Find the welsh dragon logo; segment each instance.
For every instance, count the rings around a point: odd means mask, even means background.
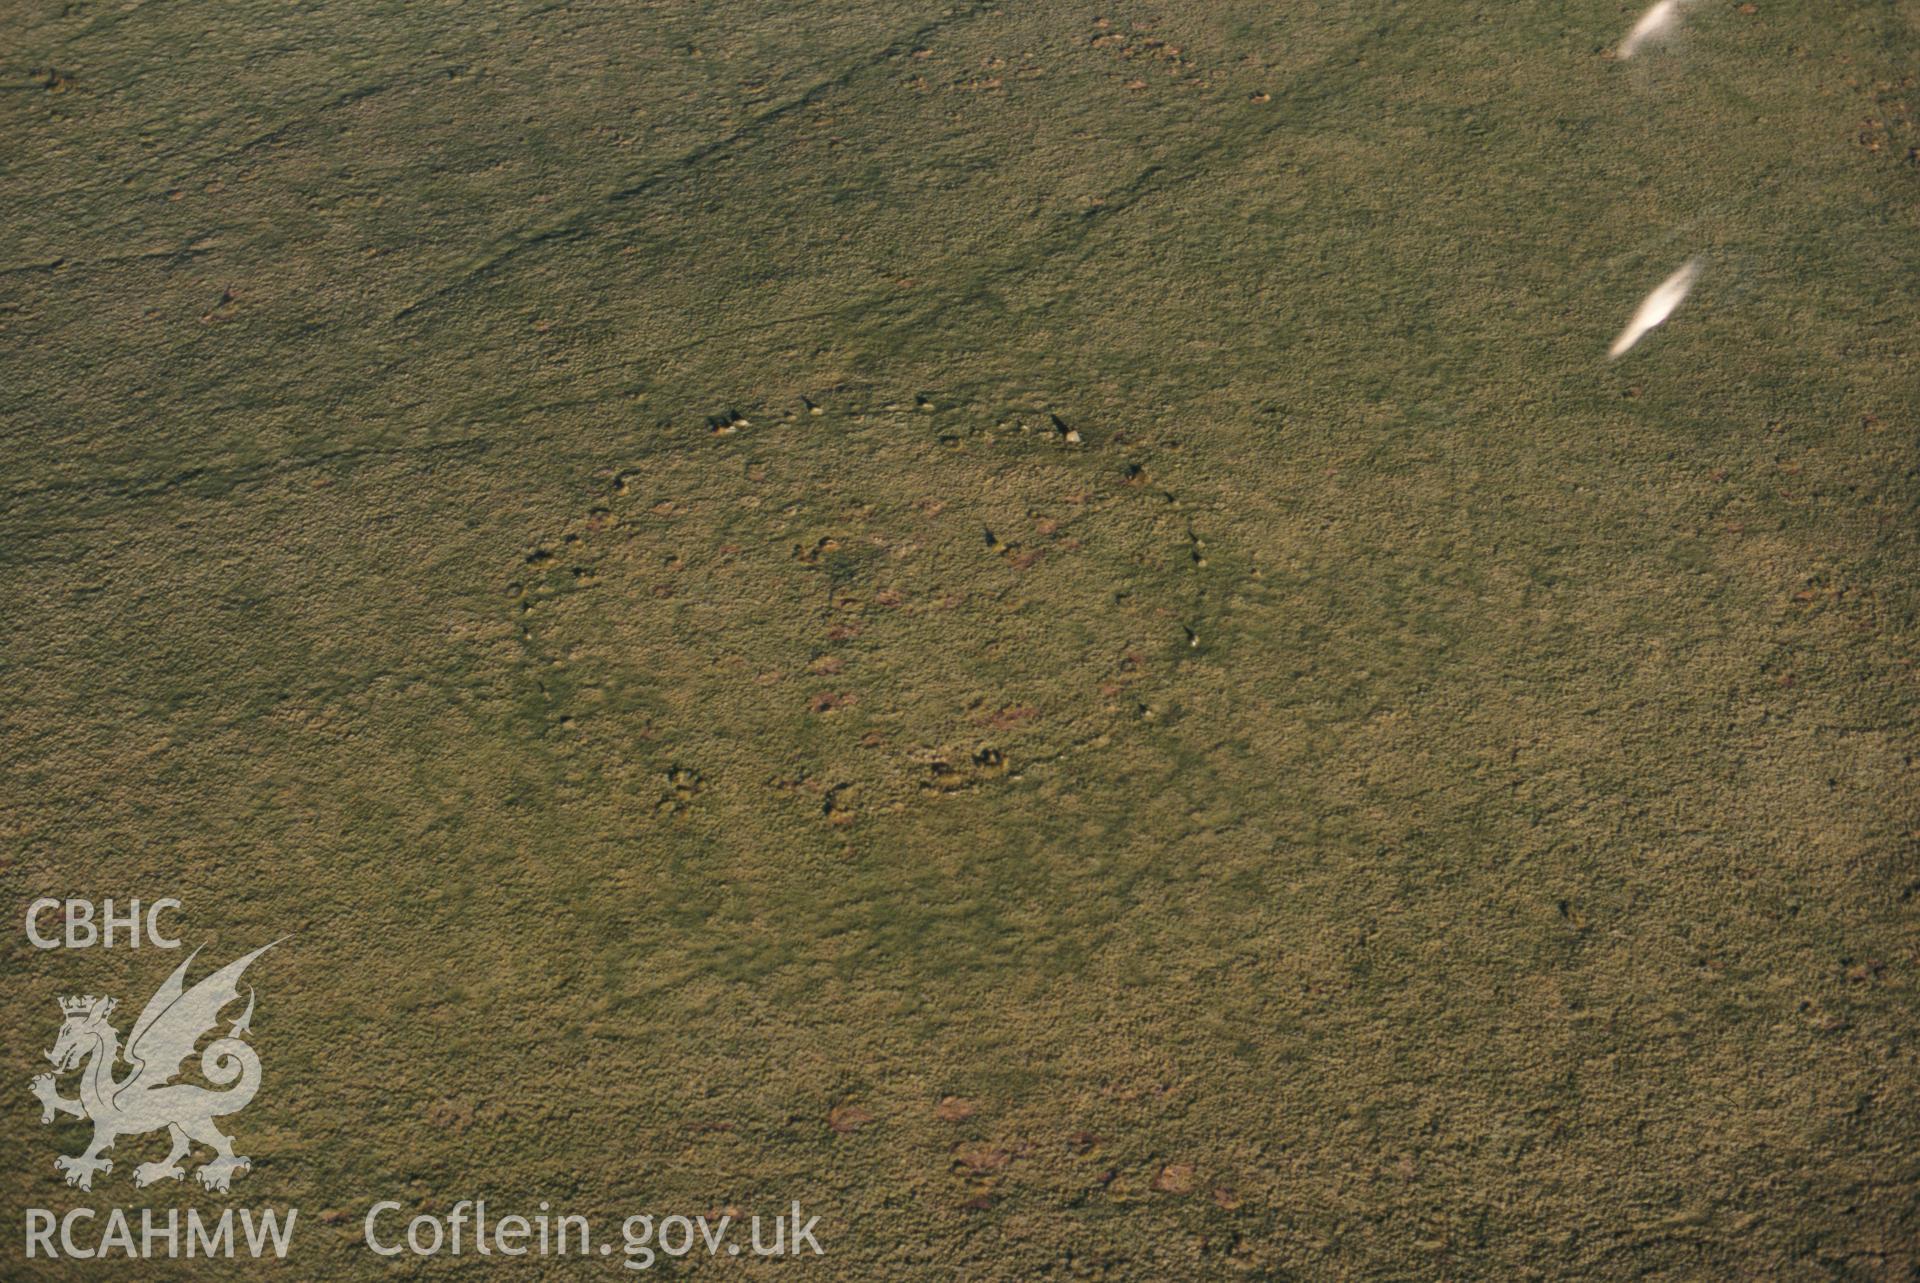
[[[273,944],[245,955],[186,989],[185,976],[197,949],[161,984],[133,1025],[124,1053],[110,1018],[117,1004],[113,998],[90,996],[60,999],[64,1021],[48,1058],[57,1070],[32,1079],[31,1089],[42,1105],[42,1123],[51,1123],[59,1112],[91,1120],[95,1133],[83,1154],[54,1158],[68,1185],[89,1191],[94,1174],[111,1172],[112,1161],[101,1156],[119,1137],[166,1129],[173,1147],[164,1160],[139,1164],[134,1170],[135,1184],[143,1187],[164,1179],[184,1179],[182,1163],[195,1141],[214,1150],[217,1157],[197,1167],[196,1178],[209,1190],[228,1192],[233,1176],[250,1169],[250,1160],[235,1153],[232,1139],[217,1128],[213,1120],[237,1113],[253,1100],[261,1080],[260,1059],[246,1041],[255,1002],[249,986],[246,1010],[200,1054],[199,1071],[220,1090],[174,1081],[204,1035],[217,1027],[222,1009],[239,998],[239,981],[246,968]],[[56,1076],[81,1068],[77,1100],[59,1096]],[[130,1071],[116,1077],[116,1064],[123,1057]]]

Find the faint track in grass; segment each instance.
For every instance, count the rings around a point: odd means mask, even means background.
[[[324,452],[240,465],[196,467],[161,477],[88,478],[17,489],[5,494],[6,508],[45,498],[84,494],[89,497],[114,500],[147,498],[202,483],[211,483],[238,490],[281,476],[336,464],[355,464],[371,460],[395,460],[418,456],[487,454],[498,443],[487,438],[468,437],[414,446],[367,447]]]
[[[986,4],[975,4],[890,39],[882,48],[762,112],[735,131],[697,147],[639,179],[606,193],[596,204],[578,206],[545,223],[502,238],[485,255],[479,256],[448,282],[400,308],[391,318],[396,321],[405,319],[483,279],[528,249],[590,237],[599,231],[596,211],[642,197],[662,186],[684,180],[690,170],[751,142],[767,127],[855,82],[862,74],[898,58],[929,40],[937,31],[990,11]]]

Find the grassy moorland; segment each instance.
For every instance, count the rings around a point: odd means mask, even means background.
[[[0,7],[1,683],[8,1091],[0,1132],[9,1278],[132,1277],[120,1266],[21,1261],[20,1208],[73,1206],[50,1161],[85,1144],[83,1123],[43,1128],[27,1091],[69,992],[115,992],[131,1015],[178,958],[152,952],[39,953],[17,927],[36,895],[180,897],[183,934],[215,963],[292,932],[252,973],[267,1087],[232,1127],[256,1162],[229,1199],[128,1178],[164,1141],[124,1141],[95,1205],[297,1205],[297,1258],[273,1277],[356,1280],[404,1274],[360,1245],[359,1217],[377,1197],[443,1211],[459,1197],[617,1215],[808,1204],[828,1259],[781,1269],[838,1279],[1909,1278],[1920,1263],[1920,1049],[1916,738],[1920,9],[1910,0],[1695,5],[1680,40],[1616,61],[1631,7],[1329,0],[1174,4],[232,3],[12,2]],[[1695,253],[1701,284],[1675,318],[1614,365],[1603,352],[1641,294]],[[546,1261],[516,1277],[618,1277],[617,1264]],[[243,1263],[150,1267],[149,1277],[254,1278]],[[689,1258],[662,1273],[721,1277],[773,1267]],[[490,1277],[467,1258],[426,1264],[424,1276]]]

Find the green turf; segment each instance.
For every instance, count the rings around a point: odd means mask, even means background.
[[[136,1009],[174,956],[33,951],[17,921],[35,895],[175,896],[215,961],[295,933],[256,967],[267,1087],[234,1127],[257,1162],[228,1199],[128,1179],[164,1142],[129,1140],[94,1204],[301,1207],[292,1279],[410,1277],[359,1244],[369,1202],[554,1201],[597,1216],[809,1205],[828,1256],[787,1271],[838,1279],[1911,1278],[1920,1265],[1916,722],[1920,8],[1911,0],[1696,5],[1678,43],[1613,60],[1633,7],[1348,1],[1163,5],[136,3],[8,4],[0,76],[0,412],[7,454],[0,534],[8,1063],[22,1083],[0,1120],[8,1278],[131,1277],[130,1269],[21,1261],[20,1208],[85,1202],[51,1168],[85,1127],[42,1128],[24,1085],[58,1028],[57,994],[108,990]],[[1681,312],[1616,365],[1604,350],[1641,295],[1696,252],[1704,271]],[[516,1277],[615,1277],[618,1263],[546,1262]],[[253,1278],[258,1267],[178,1264],[151,1277]],[[744,1263],[687,1260],[657,1273],[727,1277]],[[465,1259],[427,1265],[426,1278],[506,1269]]]

